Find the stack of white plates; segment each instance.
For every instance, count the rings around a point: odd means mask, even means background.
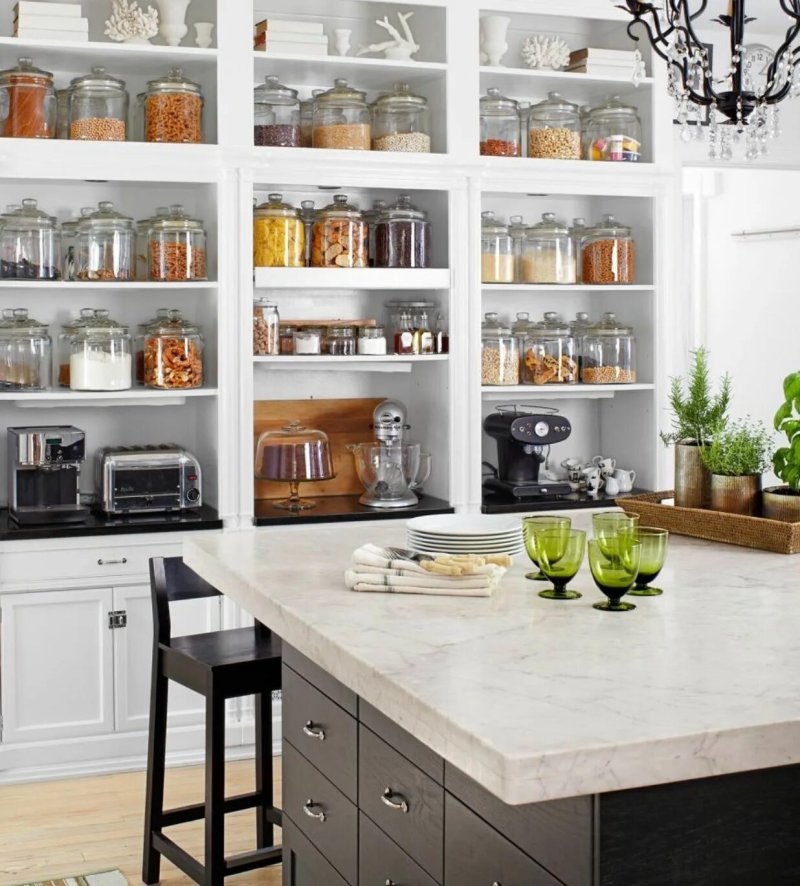
[[[431,515],[411,519],[407,523],[407,547],[419,553],[434,554],[520,554],[524,552],[524,544],[520,519],[500,516],[482,515]]]

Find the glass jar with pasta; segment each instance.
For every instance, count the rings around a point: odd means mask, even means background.
[[[267,201],[254,209],[253,245],[255,267],[305,267],[305,226],[298,210],[282,200],[282,194],[270,193]]]
[[[150,142],[181,143],[203,143],[203,112],[204,100],[200,85],[184,77],[180,68],[172,68],[166,76],[148,82],[148,88],[144,97],[145,141]]]
[[[5,137],[51,139],[55,137],[57,121],[57,100],[53,74],[35,67],[30,58],[18,58],[18,67],[0,72],[0,136]]]
[[[368,267],[367,226],[357,206],[349,204],[346,194],[336,194],[332,204],[319,211],[313,227],[311,256],[312,266],[334,268],[340,267],[349,268]]]
[[[144,383],[146,387],[173,390],[199,388],[203,383],[203,355],[204,341],[200,328],[185,320],[180,311],[170,311],[165,321],[149,326],[145,336],[144,367]]]
[[[152,222],[148,236],[148,279],[153,281],[174,282],[207,279],[207,262],[206,233],[202,221],[190,217],[181,205],[175,205],[170,208],[169,214]]]

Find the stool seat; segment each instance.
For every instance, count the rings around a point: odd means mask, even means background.
[[[178,637],[172,639],[170,647],[173,653],[185,656],[210,669],[219,669],[244,662],[251,663],[277,660],[280,664],[281,654],[281,639],[272,633],[266,636],[252,628],[240,628]]]

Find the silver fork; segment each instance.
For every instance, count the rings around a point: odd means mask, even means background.
[[[408,549],[403,549],[391,547],[385,548],[391,560],[407,560],[418,563],[435,559],[427,554],[417,553]]]

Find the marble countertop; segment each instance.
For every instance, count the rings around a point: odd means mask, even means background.
[[[672,536],[668,562],[657,583],[666,590],[662,597],[636,599],[636,611],[615,614],[594,610],[591,604],[602,598],[585,565],[571,586],[584,592],[582,600],[555,603],[536,596],[542,584],[524,579],[530,563],[517,562],[493,598],[456,598],[357,593],[345,590],[342,577],[352,550],[366,541],[405,546],[404,522],[277,528],[185,540],[186,562],[308,657],[505,802],[519,804],[616,790],[800,762],[800,559]],[[590,512],[573,514],[574,527],[590,528]]]

